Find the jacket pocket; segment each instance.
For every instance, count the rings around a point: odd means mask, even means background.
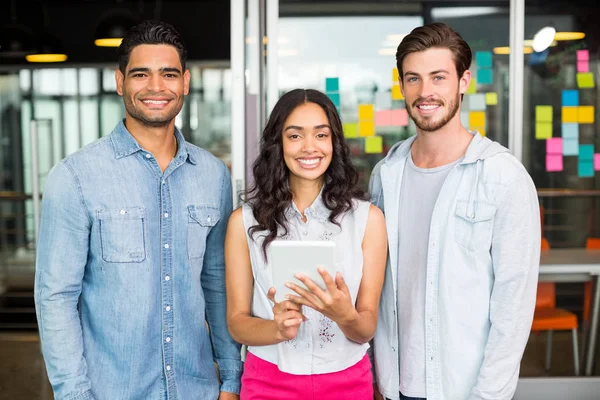
[[[210,231],[220,219],[220,210],[218,207],[206,205],[188,205],[188,229],[187,236],[188,256],[190,260],[196,258],[202,258],[204,255],[206,247],[206,240]]]
[[[496,206],[490,203],[480,202],[472,202],[473,206],[469,209],[468,202],[459,200],[456,207],[455,214],[455,241],[460,245],[471,251],[484,250],[488,251],[491,245],[494,216],[496,212]]]
[[[97,216],[100,226],[100,233],[102,257],[104,261],[114,263],[137,263],[142,262],[146,259],[145,236],[145,211],[143,207],[130,207],[132,208],[110,209],[97,211]]]

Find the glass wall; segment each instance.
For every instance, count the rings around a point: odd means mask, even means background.
[[[399,88],[395,66],[395,56],[396,48],[404,35],[423,23],[422,16],[387,16],[331,17],[282,17],[279,21],[279,68],[278,81],[281,94],[295,88],[314,88],[327,93],[339,110],[344,128],[344,133],[351,148],[353,160],[359,171],[360,184],[366,191],[371,171],[376,163],[384,156],[393,144],[416,133],[413,122],[409,120]]]
[[[572,7],[564,3],[560,6],[540,8],[533,5],[527,9],[525,20],[525,35],[524,106],[524,164],[535,181],[543,208],[544,222],[543,233],[552,247],[585,247],[589,238],[600,237],[600,189],[600,142],[598,132],[597,110],[599,95],[597,84],[599,68],[598,24],[589,17],[598,13],[598,8]],[[537,52],[531,47],[534,36],[544,27],[555,29],[554,39],[547,48]]]
[[[39,152],[38,158],[40,187],[43,193],[43,184],[49,171],[59,160],[112,131],[114,127],[124,116],[123,100],[116,92],[115,69],[106,67],[89,67],[85,68],[52,68],[9,71],[0,76],[0,146],[0,162],[2,166],[0,184],[0,278],[11,279],[11,266],[19,264],[19,273],[33,270],[34,225],[32,193],[33,177],[30,131],[31,120],[36,120]],[[190,93],[175,121],[187,140],[210,151],[229,165],[231,161],[230,104],[230,73],[227,65],[205,65],[191,62],[189,66],[192,77]],[[23,269],[22,262],[28,265]]]

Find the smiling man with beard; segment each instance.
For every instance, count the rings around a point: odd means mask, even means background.
[[[407,110],[417,128],[416,135],[394,146],[373,171],[370,186],[371,198],[385,213],[389,242],[389,255],[381,301],[378,325],[373,343],[376,381],[380,393],[391,399],[463,400],[512,399],[517,383],[521,358],[529,335],[535,303],[540,251],[540,219],[536,189],[525,168],[501,145],[463,127],[459,118],[463,95],[470,84],[471,49],[458,33],[445,24],[435,23],[414,29],[399,45],[396,56],[399,79]]]
[[[119,68],[116,73],[117,92],[124,98],[126,116],[111,133],[66,158],[53,168],[46,181],[38,246],[35,288],[36,309],[44,358],[56,399],[209,399],[230,400],[238,398],[241,372],[240,347],[230,336],[226,323],[225,273],[223,248],[227,222],[232,208],[230,175],[225,164],[206,151],[186,142],[174,123],[189,90],[190,74],[185,65],[187,52],[180,36],[170,24],[147,21],[131,28],[118,50]],[[218,365],[220,382],[214,365]]]

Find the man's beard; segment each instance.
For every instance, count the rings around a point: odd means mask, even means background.
[[[148,127],[157,128],[166,126],[170,124],[176,117],[181,110],[183,104],[181,104],[172,109],[169,113],[163,116],[156,116],[155,118],[151,118],[145,113],[141,110],[133,105],[131,101],[125,100],[125,107],[129,115],[143,125]]]
[[[452,120],[457,113],[459,108],[460,96],[458,92],[456,98],[448,103],[447,113],[443,116],[440,120],[436,121],[430,118],[422,118],[422,116],[420,121],[412,112],[412,106],[411,108],[406,101],[405,105],[407,111],[411,118],[419,129],[426,132],[431,132],[436,131],[440,129],[446,125],[450,120]],[[420,99],[413,103],[418,104],[424,100]]]

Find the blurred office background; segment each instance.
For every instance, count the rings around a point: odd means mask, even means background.
[[[394,143],[415,134],[415,127],[407,116],[394,74],[396,48],[402,37],[421,24],[437,21],[450,23],[474,49],[473,84],[465,98],[461,118],[467,128],[476,129],[517,153],[538,187],[543,220],[542,236],[549,249],[580,249],[593,246],[600,233],[600,139],[597,109],[600,42],[600,6],[574,1],[450,1],[174,0],[12,0],[3,2],[0,24],[0,399],[52,399],[44,373],[33,305],[33,288],[36,212],[33,195],[38,183],[41,193],[47,172],[59,160],[109,132],[124,115],[124,108],[115,88],[116,48],[95,46],[95,41],[104,33],[117,32],[142,19],[159,19],[172,23],[183,36],[188,47],[192,89],[176,122],[188,141],[207,149],[231,166],[235,191],[242,190],[252,181],[247,169],[256,153],[257,138],[269,109],[279,95],[298,86],[326,91],[338,106],[362,186],[366,189],[371,170]],[[564,379],[561,384],[598,389],[597,346],[592,353],[590,377],[574,378],[572,335],[568,330],[550,336],[541,331],[532,333],[520,371],[527,385],[534,377],[541,391],[548,378]],[[589,348],[591,315],[593,308],[594,278],[589,274],[579,279],[553,278],[551,297],[557,306],[576,316],[581,375],[585,375],[586,353]],[[511,33],[518,32],[517,25],[523,26],[522,61],[511,74]],[[534,51],[532,39],[544,26],[555,30],[546,49]],[[553,341],[551,368],[546,367],[547,341]],[[519,105],[516,129],[510,116],[512,103]],[[37,136],[37,152],[32,152],[32,129]],[[516,100],[509,96],[515,89],[523,94]],[[57,62],[51,62],[49,54],[57,54]],[[242,24],[233,23],[241,14]]]

